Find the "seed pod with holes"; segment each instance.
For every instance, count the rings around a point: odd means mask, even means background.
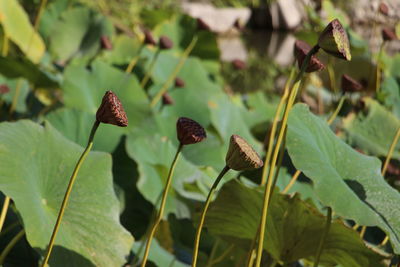
[[[200,124],[193,120],[185,117],[180,117],[177,122],[177,137],[181,144],[183,145],[194,144],[203,141],[206,137],[206,133],[204,129]]]
[[[345,30],[341,24],[338,19],[335,19],[329,23],[320,35],[318,41],[318,46],[322,49],[327,53],[339,58],[347,60],[351,60],[350,46],[349,41],[347,34]]]
[[[311,48],[306,42],[299,40],[295,41],[294,52],[296,59],[297,59],[299,68],[301,68],[301,67],[306,56],[311,49]],[[315,56],[313,54],[306,70],[307,73],[323,70],[325,67],[323,63]]]
[[[230,141],[229,149],[226,155],[226,163],[228,167],[234,170],[240,171],[245,170],[257,169],[263,166],[263,162],[255,150],[241,137],[237,135],[232,135]]]
[[[97,111],[96,116],[97,121],[102,123],[111,124],[122,127],[126,127],[128,124],[128,120],[126,114],[122,105],[120,101],[116,95],[111,91],[106,91],[101,104]]]

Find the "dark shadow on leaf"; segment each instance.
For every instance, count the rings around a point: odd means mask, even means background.
[[[76,252],[73,251],[68,249],[61,246],[54,246],[49,260],[49,266],[64,267],[94,267],[97,265],[95,265],[89,260],[85,257]],[[45,255],[45,251],[41,249],[37,248],[35,248],[41,255]]]

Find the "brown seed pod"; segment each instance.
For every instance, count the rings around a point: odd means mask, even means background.
[[[383,30],[382,28],[382,37],[384,41],[390,41],[397,40],[397,38],[396,34],[392,29],[388,28],[384,28]]]
[[[347,60],[351,60],[350,46],[348,37],[346,32],[342,25],[338,19],[335,19],[329,23],[320,35],[318,41],[318,46],[324,50],[327,53],[339,58]]]
[[[9,85],[4,84],[0,84],[0,94],[5,94],[9,92],[10,90],[11,89],[7,86]]]
[[[380,13],[386,16],[388,16],[389,12],[389,9],[387,5],[383,2],[381,2],[379,6],[379,8],[378,8]]]
[[[183,81],[181,78],[177,77],[175,79],[175,87],[179,88],[183,88],[185,85],[184,79]]]
[[[97,121],[108,124],[111,124],[122,127],[126,127],[128,124],[128,120],[126,114],[122,105],[120,101],[116,95],[111,91],[107,91],[103,97],[102,102],[100,106],[97,111],[96,116]]]
[[[362,84],[357,81],[349,76],[350,75],[343,74],[342,77],[341,81],[342,91],[345,92],[353,93],[354,92],[359,92],[363,90],[363,88]]]
[[[152,34],[149,29],[145,29],[143,30],[144,36],[144,41],[142,41],[146,44],[154,46],[157,44]]]
[[[171,49],[173,47],[173,43],[171,39],[166,36],[161,36],[159,41],[159,45],[160,49]]]
[[[228,151],[226,155],[226,163],[228,167],[234,170],[240,171],[245,170],[257,169],[263,166],[263,162],[255,150],[243,138],[238,135],[232,135],[230,139],[230,143]]]
[[[177,121],[176,128],[177,126],[177,137],[181,144],[184,145],[194,144],[203,141],[206,137],[206,133],[204,129],[200,124],[193,120],[185,117],[180,117]]]
[[[246,68],[246,63],[243,61],[239,59],[234,59],[232,62],[233,67],[237,70],[241,70]]]
[[[197,18],[197,28],[198,30],[211,31],[211,29],[209,25],[202,19],[201,18]]]
[[[113,47],[111,41],[107,35],[103,35],[100,37],[101,47],[103,49],[108,50],[112,50]]]
[[[174,100],[172,98],[168,93],[164,93],[162,96],[162,101],[163,105],[172,105],[174,104]]]
[[[294,54],[298,62],[298,65],[300,69],[306,56],[311,49],[311,45],[310,47],[306,42],[300,40],[296,40],[294,47]],[[325,66],[317,57],[313,55],[310,60],[310,61],[306,70],[308,73],[322,70],[326,67]]]

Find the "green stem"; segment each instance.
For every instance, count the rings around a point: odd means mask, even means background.
[[[22,85],[22,79],[18,79],[16,84],[15,91],[13,96],[11,105],[10,106],[9,112],[10,118],[14,112],[16,108]]]
[[[3,264],[5,259],[9,253],[16,244],[25,234],[25,230],[23,228],[17,235],[13,237],[13,238],[8,244],[2,252],[0,256],[0,265],[2,265]]]
[[[162,219],[166,203],[167,197],[171,184],[174,171],[181,151],[184,145],[180,144],[177,150],[174,158],[171,165],[167,179],[162,198],[159,212],[151,230],[148,238],[146,246],[144,255],[142,260],[141,267],[145,267],[146,265],[150,249],[151,243],[156,231],[158,226]]]
[[[145,45],[143,44],[145,43],[142,43],[136,56],[133,57],[130,62],[125,71],[128,74],[132,72],[134,67],[135,67],[136,63],[137,63],[141,53]]]
[[[324,230],[324,231],[320,240],[319,247],[318,245],[316,256],[314,263],[314,267],[318,267],[319,261],[320,261],[320,257],[322,253],[324,244],[326,239],[329,232],[330,227],[332,218],[332,210],[329,206],[327,212],[327,217],[326,224]]]
[[[382,169],[382,176],[385,176],[388,165],[395,149],[400,137],[400,128],[399,128],[396,133],[393,139],[391,144],[387,155]]]
[[[332,123],[335,119],[339,113],[341,109],[346,98],[345,96],[342,96],[335,110],[329,118],[327,122],[329,126],[331,123],[332,125]]]
[[[160,48],[157,48],[156,52],[150,64],[148,69],[145,74],[145,75],[142,80],[140,84],[141,87],[144,89],[147,83],[150,78],[151,75],[156,62],[161,50]]]
[[[169,76],[167,80],[164,84],[163,86],[157,93],[152,100],[150,104],[151,107],[154,107],[158,102],[166,91],[181,69],[187,58],[195,46],[196,42],[197,44],[198,37],[195,35],[190,43],[183,53],[181,58],[180,59],[180,60],[173,71]]]
[[[381,85],[381,60],[383,49],[384,49],[385,41],[383,41],[380,47],[377,60],[376,67],[376,88],[375,88],[377,93],[379,92]]]
[[[6,216],[8,209],[10,201],[10,197],[9,196],[5,196],[5,197],[1,213],[0,218],[0,233],[3,227]]]
[[[72,190],[73,185],[76,179],[81,166],[89,153],[93,145],[93,138],[100,123],[97,119],[93,125],[89,138],[87,146],[80,157],[71,176],[66,192],[59,211],[58,215],[47,249],[44,260],[40,266],[45,267],[50,257],[54,244],[65,210],[68,200]]]
[[[206,265],[206,267],[211,267],[213,262],[214,257],[215,255],[220,242],[220,239],[217,238],[213,245],[210,255],[208,258]]]
[[[213,266],[218,263],[224,260],[234,248],[236,246],[233,244],[231,245],[218,257],[214,260],[212,261],[211,266]]]
[[[256,262],[256,267],[260,267],[261,263],[263,248],[264,238],[266,225],[266,221],[268,213],[268,208],[270,200],[272,190],[272,186],[274,181],[273,177],[280,149],[284,136],[287,124],[288,116],[291,109],[296,99],[297,93],[301,83],[301,79],[306,69],[313,54],[315,54],[320,48],[316,45],[310,50],[305,59],[303,63],[300,71],[295,80],[295,82],[289,96],[287,104],[285,108],[280,131],[277,140],[273,154],[272,159],[269,170],[267,181],[267,186],[265,187],[263,203],[260,225],[259,242],[258,242]]]
[[[192,267],[195,267],[197,263],[198,253],[202,229],[205,219],[206,214],[213,195],[219,183],[223,177],[230,169],[228,166],[225,166],[220,173],[213,184],[209,192],[202,212],[201,217],[196,233],[195,241],[194,246],[192,263]]]

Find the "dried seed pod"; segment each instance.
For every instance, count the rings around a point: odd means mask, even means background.
[[[107,91],[103,97],[102,102],[96,113],[96,118],[99,122],[116,125],[116,126],[125,127],[128,125],[128,120],[126,114],[122,105],[120,101],[116,95],[111,91]]]
[[[107,35],[103,35],[100,37],[101,47],[103,49],[108,50],[112,50],[113,47],[111,41]]]
[[[144,35],[144,41],[142,41],[146,44],[154,46],[157,44],[152,34],[148,29],[144,29],[143,31]]]
[[[185,85],[184,79],[183,81],[181,78],[177,77],[175,79],[175,87],[179,88],[183,88]]]
[[[338,19],[334,19],[334,20],[330,22],[319,36],[318,45],[321,48],[327,53],[339,58],[347,60],[351,60],[350,46],[349,41],[347,34],[345,30],[341,24]]]
[[[159,41],[159,45],[160,49],[171,49],[173,47],[173,43],[171,39],[166,36],[161,36]]]
[[[200,124],[193,120],[185,117],[180,117],[178,120],[176,125],[177,129],[177,137],[181,144],[183,145],[194,144],[203,141],[206,137],[206,133],[204,129]]]
[[[232,62],[233,67],[238,70],[241,70],[246,68],[246,63],[243,61],[239,59],[234,59]]]
[[[163,105],[172,105],[174,104],[174,100],[172,98],[168,93],[164,93],[162,96],[162,101]]]
[[[9,85],[3,84],[1,84],[0,87],[0,94],[5,94],[9,92],[10,90],[11,89],[7,86]]]
[[[306,42],[300,40],[296,40],[294,47],[294,53],[297,60],[300,69],[306,56],[311,49],[311,45],[310,47]],[[310,61],[306,70],[307,73],[323,70],[325,67],[323,63],[315,56],[313,55],[310,60]]]
[[[381,2],[379,6],[379,8],[378,8],[380,13],[386,16],[388,16],[389,12],[389,9],[387,5],[383,2]]]
[[[241,137],[237,135],[232,135],[230,139],[230,143],[228,151],[226,155],[226,163],[228,167],[234,170],[240,171],[245,170],[257,169],[263,166],[263,162],[259,156],[251,146]]]
[[[209,25],[202,19],[201,18],[197,18],[197,28],[198,30],[211,31],[211,29]]]
[[[343,92],[347,92],[351,93],[355,92],[359,92],[363,90],[363,88],[362,84],[357,81],[349,76],[350,75],[343,74],[342,77],[341,81],[342,89]]]
[[[382,37],[384,41],[390,41],[397,40],[397,38],[396,34],[392,29],[388,28],[384,28],[383,30],[382,28]]]

